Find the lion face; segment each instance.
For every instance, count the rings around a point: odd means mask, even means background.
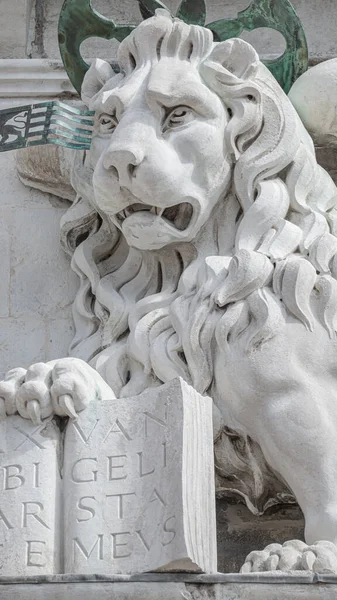
[[[175,242],[188,242],[195,238],[228,185],[230,173],[230,165],[224,150],[224,130],[227,120],[227,111],[217,95],[208,89],[202,81],[197,69],[192,69],[188,62],[166,59],[142,71],[137,71],[128,78],[124,78],[111,89],[102,93],[96,111],[96,128],[92,143],[91,158],[94,170],[93,181],[95,204],[123,233],[129,245],[144,250],[154,250]]]

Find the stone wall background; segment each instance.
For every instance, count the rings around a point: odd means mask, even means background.
[[[69,203],[56,197],[25,186],[19,180],[16,172],[14,152],[8,152],[0,155],[0,319],[0,378],[8,369],[20,366],[26,367],[34,362],[66,356],[73,333],[71,306],[77,287],[77,277],[70,270],[69,260],[62,250],[59,243],[59,224],[61,216]]]
[[[69,260],[59,246],[59,221],[70,202],[25,186],[17,178],[14,153],[0,154],[0,357],[0,378],[10,368],[65,356],[73,333],[71,306],[77,287],[76,277],[70,270]],[[266,543],[303,537],[303,519],[297,506],[273,508],[265,517],[253,517],[246,507],[220,500],[218,507],[219,571],[237,571],[242,563],[246,554],[253,548],[262,548]],[[0,48],[0,59],[46,58],[51,60],[59,59],[57,40],[57,19],[64,0],[0,0],[1,27]],[[312,64],[337,55],[337,37],[335,31],[337,12],[337,0],[292,0],[305,28]],[[93,0],[93,5],[106,16],[113,15],[120,23],[140,21],[136,0]],[[263,56],[276,55],[283,51],[282,37],[269,31],[259,31],[245,36]],[[233,17],[248,5],[248,0],[209,0],[208,21],[226,16]],[[84,56],[114,59],[116,54],[116,44],[93,39],[87,41],[83,50]],[[333,176],[337,176],[335,152],[321,148],[318,154],[319,162],[328,168]],[[12,105],[26,103],[27,99],[0,98],[0,109]],[[174,11],[180,0],[166,0],[167,6]]]

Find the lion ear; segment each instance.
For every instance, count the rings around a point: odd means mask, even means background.
[[[226,85],[238,84],[238,80],[245,81],[255,76],[259,65],[259,57],[256,51],[250,44],[239,38],[234,38],[229,40],[215,44],[211,53],[207,58],[205,62],[206,68],[210,67],[219,82]]]
[[[92,63],[83,80],[81,92],[81,96],[83,101],[89,108],[92,100],[101,89],[115,74],[110,64],[103,60],[97,58]]]

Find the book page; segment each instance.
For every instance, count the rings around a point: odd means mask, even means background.
[[[135,398],[106,401],[94,404],[81,413],[77,421],[68,424],[65,441],[64,461],[65,571],[76,573],[129,573],[158,570],[184,570],[193,571],[216,570],[216,553],[212,551],[209,565],[210,548],[215,549],[215,520],[213,475],[213,444],[211,422],[211,400],[200,396],[182,381],[177,379],[168,384],[147,391]],[[185,443],[187,438],[206,443],[202,453]],[[199,404],[193,419],[186,405],[191,402]],[[203,504],[201,486],[211,501]],[[192,532],[191,525],[199,522],[200,531]],[[206,527],[200,527],[201,522],[206,523]]]

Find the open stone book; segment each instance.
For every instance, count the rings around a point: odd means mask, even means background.
[[[129,573],[158,570],[215,572],[217,568],[216,553],[214,472],[212,440],[212,407],[210,398],[202,397],[183,381],[177,379],[166,385],[150,390],[135,398],[115,399],[94,403],[73,422],[69,421],[62,433],[49,418],[38,427],[18,416],[10,417],[0,425],[1,433],[0,464],[4,474],[0,513],[1,529],[1,544],[0,549],[1,575],[71,573]]]

